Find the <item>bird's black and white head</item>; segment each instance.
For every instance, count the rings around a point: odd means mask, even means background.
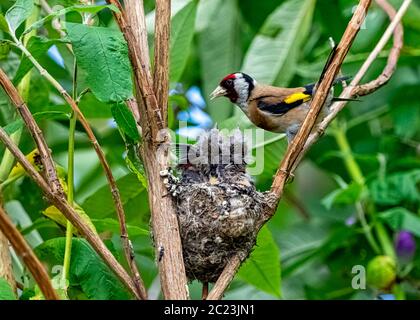
[[[210,95],[211,99],[222,96],[229,98],[231,102],[239,106],[243,109],[247,107],[247,102],[257,82],[247,74],[240,72],[230,74],[223,78],[219,85]]]

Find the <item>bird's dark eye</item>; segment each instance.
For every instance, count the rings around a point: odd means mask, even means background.
[[[233,80],[232,79],[228,79],[227,81],[226,79],[226,85],[231,86],[233,85]]]

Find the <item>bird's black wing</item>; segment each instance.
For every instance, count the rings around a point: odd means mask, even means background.
[[[311,95],[301,91],[296,92],[285,96],[279,97],[281,96],[270,96],[260,97],[257,103],[257,107],[262,111],[268,112],[275,115],[282,115],[286,113],[292,109],[297,107],[311,99]]]

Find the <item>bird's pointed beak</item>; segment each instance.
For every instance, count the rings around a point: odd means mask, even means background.
[[[218,86],[210,95],[210,100],[212,100],[216,98],[217,97],[223,96],[227,93],[226,89],[222,88],[224,87]]]

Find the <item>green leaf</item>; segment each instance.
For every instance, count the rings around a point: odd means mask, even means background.
[[[200,6],[207,5],[206,10],[201,10],[197,20],[203,20],[212,21],[199,33],[198,40],[198,46],[201,68],[201,76],[203,84],[203,93],[207,103],[208,111],[214,121],[219,122],[229,117],[233,111],[233,105],[226,99],[216,99],[209,104],[209,95],[216,87],[223,77],[230,73],[237,71],[240,65],[241,52],[239,32],[240,28],[238,10],[236,1],[214,0],[209,1],[200,1]]]
[[[344,205],[353,204],[359,200],[362,194],[363,186],[354,182],[351,183],[344,188],[341,188],[333,191],[322,199],[322,204],[329,210],[335,205]]]
[[[33,9],[33,0],[17,0],[13,6],[7,11],[5,17],[7,21],[8,26],[11,33],[14,34],[19,26],[29,17]]]
[[[0,301],[3,300],[16,300],[16,298],[15,293],[14,293],[12,288],[6,279],[0,277]]]
[[[92,219],[92,221],[96,228],[99,233],[110,231],[116,234],[120,234],[120,225],[118,221],[114,219],[110,218],[106,218],[102,219]],[[127,224],[127,228],[129,237],[144,236],[149,236],[150,232],[145,228],[140,228],[142,227]]]
[[[141,183],[143,187],[147,189],[148,184],[146,175],[143,163],[139,156],[138,144],[132,143],[127,143],[126,141],[126,149],[127,153],[125,157],[126,164],[130,171],[136,175],[138,179]]]
[[[387,223],[392,229],[396,231],[405,230],[410,232],[414,234],[415,236],[420,237],[420,217],[413,213],[402,207],[396,207],[378,214],[379,218]]]
[[[269,16],[258,34],[254,39],[244,59],[242,70],[252,76],[258,81],[268,84],[287,85],[293,76],[299,56],[300,50],[309,31],[313,13],[315,6],[315,0],[289,0],[281,5]]]
[[[119,280],[104,262],[102,258],[93,250],[87,241],[83,239],[73,238],[72,243],[70,271],[70,286],[80,286],[89,299],[102,300],[130,299],[130,295],[127,290]],[[45,242],[36,248],[35,251],[39,258],[49,264],[51,267],[55,265],[61,265],[64,258],[65,238],[53,238]]]
[[[102,27],[96,27],[80,24],[66,23],[68,35],[72,43],[79,67],[81,67],[87,73],[86,80],[90,88],[94,94],[100,101],[107,102],[119,102],[132,97],[133,87],[131,75],[131,69],[128,57],[128,51],[127,46],[120,31]]]
[[[79,106],[81,110],[87,118],[104,119],[108,119],[112,117],[111,108],[112,105],[102,102],[97,99],[95,95],[90,92],[85,94],[80,101],[80,105]]]
[[[0,40],[0,60],[6,59],[7,58],[9,54],[11,49],[11,45],[9,41],[6,41]]]
[[[239,270],[238,275],[241,279],[253,285],[257,288],[265,292],[280,298],[281,293],[280,289],[281,285],[280,256],[278,248],[268,228],[267,227],[263,227],[260,232],[257,239],[257,244],[250,256],[244,263]]]
[[[420,180],[420,170],[414,170],[407,172],[400,172],[389,175],[384,179],[380,178],[377,179],[372,182],[369,187],[373,200],[380,205],[397,205],[403,202],[416,203],[420,201],[420,195],[417,184]]]
[[[39,120],[52,119],[69,119],[69,114],[59,111],[47,111],[43,112],[39,112],[32,115],[37,121]],[[10,123],[3,128],[9,135],[12,134],[17,131],[23,127],[24,127],[24,123],[22,119],[18,119]]]
[[[177,82],[181,76],[184,69],[185,68],[191,47],[194,34],[194,28],[198,0],[193,0],[175,14],[171,21],[170,53],[170,82]]]
[[[123,103],[117,103],[112,105],[111,110],[113,116],[119,128],[123,135],[129,137],[133,141],[139,141],[140,137],[137,127],[136,122],[132,113],[127,106],[125,102]]]
[[[100,188],[85,200],[82,206],[86,213],[92,218],[105,218],[115,213],[115,209],[108,183]],[[125,208],[130,205],[130,202],[135,202],[139,195],[145,191],[144,187],[142,186],[135,174],[129,174],[117,180],[117,185],[119,189],[122,201]],[[146,203],[141,206],[143,207],[147,207]],[[137,208],[138,213],[141,208]]]
[[[54,18],[59,16],[63,16],[70,12],[89,13],[94,14],[106,8],[108,8],[116,13],[120,11],[113,5],[74,5],[51,13],[43,18],[37,21],[26,29],[23,33],[23,35],[28,33],[35,29],[42,27],[46,22],[50,21]]]
[[[4,32],[8,33],[10,32],[8,24],[3,14],[1,12],[0,15],[0,30],[4,31]]]
[[[58,43],[62,43],[63,41],[59,39],[49,39],[42,37],[34,36],[29,39],[26,47],[36,60],[38,60],[47,53],[51,46]],[[22,79],[33,67],[32,62],[24,55],[20,63],[15,75],[13,79],[13,82],[16,86]]]

